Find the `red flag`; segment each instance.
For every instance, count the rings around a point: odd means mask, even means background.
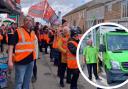
[[[28,15],[35,17],[42,18],[43,18],[45,6],[46,5],[46,1],[47,0],[43,1],[34,5],[29,8]]]
[[[46,20],[46,21],[52,23],[50,24],[54,24],[58,19],[58,17],[55,12],[49,4],[48,5],[48,2],[46,6],[48,7],[46,7],[43,19]]]
[[[49,4],[48,5],[44,14],[44,19],[48,21],[49,21],[51,17],[55,14],[54,10],[51,8]]]
[[[51,23],[55,22],[56,19],[57,21],[57,16],[55,12],[49,4],[47,0],[45,0],[41,2],[30,7],[29,10],[28,15],[40,18],[42,18],[46,21]]]
[[[16,3],[20,4],[21,0],[16,0]]]

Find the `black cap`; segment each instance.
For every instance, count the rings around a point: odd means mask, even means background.
[[[62,25],[66,22],[68,22],[64,19],[62,19]]]
[[[71,37],[77,36],[79,34],[77,30],[71,30]]]

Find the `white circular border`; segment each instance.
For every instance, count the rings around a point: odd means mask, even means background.
[[[115,86],[111,86],[109,87],[103,86],[96,84],[88,79],[88,76],[87,78],[83,71],[80,65],[79,56],[79,52],[80,46],[83,40],[88,33],[94,29],[100,26],[105,25],[114,25],[119,27],[127,31],[128,33],[128,29],[121,25],[116,23],[108,22],[104,22],[106,23],[101,23],[96,25],[92,27],[84,33],[84,34],[80,40],[80,41],[77,48],[77,64],[80,71],[82,75],[86,80],[87,81],[91,84],[96,87],[102,88],[105,89],[103,88],[108,89],[118,88],[126,84],[127,82],[128,84],[128,80],[127,80],[124,82],[120,84]]]

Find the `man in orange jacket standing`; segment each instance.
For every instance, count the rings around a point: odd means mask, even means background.
[[[28,16],[27,15],[24,19],[24,25],[21,27],[17,29],[16,30],[14,34],[11,38],[10,37],[8,41],[9,47],[9,54],[8,65],[10,69],[14,69],[12,68],[15,67],[15,89],[30,89],[29,87],[32,75],[33,67],[34,63],[33,60],[36,59],[35,46],[34,41],[35,43],[35,36],[36,36],[34,32],[34,31],[31,30],[32,24],[33,26],[32,22],[32,18]],[[13,49],[14,47],[14,51],[13,53]]]

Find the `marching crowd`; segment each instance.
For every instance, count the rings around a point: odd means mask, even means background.
[[[1,46],[1,52],[5,51],[4,50],[5,47],[6,49],[6,53],[8,53],[8,66],[10,70],[14,69],[15,67],[15,84],[14,88],[17,89],[29,89],[30,87],[30,82],[36,82],[37,78],[37,68],[36,59],[40,59],[39,56],[39,52],[43,52],[42,48],[46,49],[45,50],[45,54],[48,54],[48,46],[50,49],[50,61],[54,63],[54,65],[58,67],[57,75],[60,79],[60,87],[64,87],[65,86],[64,81],[65,73],[66,75],[66,82],[70,84],[70,89],[78,89],[77,87],[77,83],[79,76],[79,72],[76,60],[76,52],[81,33],[80,29],[75,28],[71,28],[68,26],[68,22],[66,20],[62,19],[62,24],[59,25],[56,29],[51,26],[51,27],[46,25],[42,25],[38,22],[34,22],[31,17],[27,16],[26,16],[23,21],[23,26],[19,27],[18,28],[17,23],[12,23],[6,26],[3,24],[0,28],[1,28],[0,33],[0,39],[1,43],[0,48]],[[8,45],[8,50],[7,48]]]

